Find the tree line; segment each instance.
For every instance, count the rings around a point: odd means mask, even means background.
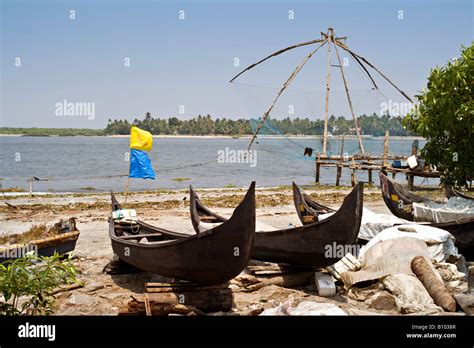
[[[131,123],[127,120],[109,119],[107,125],[104,130],[104,134],[111,135],[121,134],[125,135],[130,133],[130,128],[132,124],[155,135],[163,134],[170,135],[229,135],[233,136],[253,134],[252,121],[245,119],[213,118],[209,115],[201,116],[187,120],[181,120],[176,117],[171,117],[167,119],[153,118],[148,112],[144,119],[136,119]],[[271,119],[268,123],[269,127],[264,127],[262,134],[291,135],[322,135],[324,131],[324,120],[311,120],[307,118],[296,118],[292,119],[288,118],[282,119]],[[394,136],[414,135],[402,126],[402,117],[398,116],[394,117],[387,115],[379,116],[375,113],[371,115],[362,115],[358,117],[359,126],[363,135],[383,136],[387,130]],[[355,126],[353,120],[332,115],[328,121],[328,130],[332,135],[356,134]]]

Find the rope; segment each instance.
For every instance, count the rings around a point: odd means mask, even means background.
[[[60,178],[52,178],[36,180],[33,182],[50,181],[63,181],[83,179],[83,180],[102,179],[108,179],[115,178],[128,177],[130,174],[119,174],[115,175],[97,176],[84,177],[78,176],[74,177]],[[184,165],[157,170],[154,172],[161,173],[181,169],[201,166],[212,163],[216,163],[215,158],[214,160],[190,164],[188,165]],[[18,180],[18,178],[2,178],[2,180]]]

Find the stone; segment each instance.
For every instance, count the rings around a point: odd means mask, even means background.
[[[75,305],[92,305],[94,302],[95,304],[95,299],[91,296],[83,294],[72,294],[69,298],[69,303]]]

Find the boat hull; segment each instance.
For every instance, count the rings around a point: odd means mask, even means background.
[[[170,240],[168,236],[157,233],[157,237],[151,243],[140,243],[141,235],[129,236],[125,239],[116,235],[114,221],[110,218],[109,231],[114,253],[123,261],[139,269],[169,277],[181,279],[204,285],[212,285],[224,283],[236,276],[245,268],[250,257],[255,235],[255,184],[253,182],[244,199],[227,222],[209,230],[198,234]]]
[[[77,229],[75,223],[75,219],[72,218],[67,221],[62,221],[56,224],[61,224],[61,229],[59,234],[57,235],[41,239],[31,241],[27,243],[10,245],[0,248],[0,263],[20,257],[23,257],[26,252],[33,251],[38,255],[47,257],[52,256],[56,253],[60,255],[64,255],[69,253],[75,249],[76,243],[79,237],[80,233]]]
[[[345,199],[340,209],[332,216],[319,222],[292,228],[266,232],[256,232],[254,245],[252,253],[252,259],[280,263],[288,263],[294,265],[306,267],[324,267],[335,263],[345,255],[340,248],[346,250],[355,245],[361,224],[363,201],[363,184],[359,183]],[[200,218],[204,216],[214,218],[216,222],[224,223],[226,219],[214,213],[202,205],[197,195],[191,187],[190,191],[191,197],[191,216],[195,230],[199,230]]]

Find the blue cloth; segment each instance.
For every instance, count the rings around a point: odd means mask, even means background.
[[[130,149],[130,170],[129,177],[132,178],[155,179],[155,173],[152,167],[150,159],[145,151],[134,149]]]

